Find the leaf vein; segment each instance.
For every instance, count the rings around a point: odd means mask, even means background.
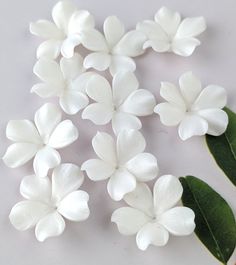
[[[233,146],[232,146],[230,141],[227,135],[227,133],[224,133],[224,135],[228,144],[229,144],[230,149],[235,160],[236,160],[236,155],[233,149]]]
[[[204,213],[204,212],[201,207],[198,201],[195,196],[195,195],[188,182],[189,181],[185,181],[187,182],[187,186],[188,186],[190,190],[197,205],[203,217],[203,218],[205,221],[210,233],[211,234],[214,241],[219,251],[219,255],[220,254],[222,259],[225,265],[226,264],[227,264],[223,255],[223,253],[222,253],[218,243],[215,237],[208,221]]]

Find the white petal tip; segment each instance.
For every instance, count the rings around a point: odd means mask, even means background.
[[[37,22],[30,22],[29,25],[29,31],[32,35],[36,35],[34,30],[34,26],[35,27]]]
[[[150,42],[148,41],[146,41],[143,45],[143,49],[145,50],[149,48],[151,48]]]
[[[33,22],[30,22],[29,25],[29,31],[32,35],[33,34],[32,31]]]
[[[144,251],[146,251],[148,249],[149,245],[144,245],[146,246],[142,245],[138,245],[139,250]]]
[[[202,15],[201,17],[200,15],[199,20],[201,20],[202,26],[202,32],[203,32],[207,29],[207,25],[206,20]]]

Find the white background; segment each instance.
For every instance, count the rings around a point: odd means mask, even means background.
[[[10,224],[8,218],[9,211],[14,204],[21,199],[19,192],[19,185],[22,177],[32,173],[31,163],[18,169],[10,170],[0,161],[0,168],[0,265],[93,265],[97,264],[130,265],[215,265],[219,264],[198,240],[195,235],[182,238],[171,238],[168,245],[163,248],[150,247],[146,252],[139,251],[136,246],[134,237],[126,237],[119,234],[115,225],[110,223],[110,216],[113,210],[124,204],[112,202],[107,194],[105,182],[94,183],[87,179],[82,188],[90,193],[90,201],[91,215],[87,222],[79,223],[69,223],[62,237],[50,239],[44,243],[38,243],[35,238],[33,230],[25,232],[18,232]],[[134,28],[137,22],[147,18],[151,19],[156,11],[163,5],[179,11],[185,16],[195,16],[202,15],[207,19],[208,29],[200,38],[203,43],[190,58],[184,58],[169,54],[156,54],[150,51],[137,59],[137,69],[136,73],[141,87],[146,88],[153,92],[160,102],[159,91],[160,81],[166,81],[177,82],[180,75],[186,71],[191,70],[200,77],[204,85],[213,83],[224,86],[227,90],[229,96],[228,105],[236,112],[236,58],[235,54],[236,48],[236,2],[232,0],[200,0],[196,1],[182,0],[122,0],[118,1],[106,0],[74,0],[80,8],[88,9],[95,15],[97,24],[100,29],[106,16],[115,14],[122,20],[128,29]],[[32,68],[36,60],[35,56],[36,48],[40,41],[29,33],[28,28],[29,22],[42,18],[50,18],[50,12],[56,1],[52,0],[33,1],[33,0],[8,1],[0,0],[0,75],[1,84],[0,105],[0,155],[2,156],[10,143],[5,136],[5,127],[9,119],[32,119],[35,111],[45,102],[35,95],[28,93],[37,79],[32,73]],[[191,174],[200,178],[207,182],[226,199],[236,213],[236,189],[218,168],[209,153],[203,138],[196,138],[183,142],[179,140],[175,128],[168,128],[161,126],[157,115],[143,119],[143,132],[147,140],[147,150],[157,156],[162,175],[169,173],[179,176]],[[109,126],[98,128],[89,121],[81,121],[80,114],[72,118],[80,131],[80,138],[74,145],[65,149],[61,152],[64,162],[72,162],[79,164],[94,156],[91,146],[91,139],[98,129],[110,131]],[[235,254],[229,264],[235,264],[236,260]]]

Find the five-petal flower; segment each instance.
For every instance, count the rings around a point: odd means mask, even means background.
[[[85,91],[86,85],[89,78],[94,74],[91,72],[85,72],[83,65],[83,59],[80,54],[75,53],[72,57],[68,59],[63,57],[60,61],[60,65],[55,61],[50,59],[42,58],[38,60],[34,67],[34,72],[44,83],[39,83],[33,86],[31,91],[43,98],[48,98],[54,96],[59,97],[59,102],[61,107],[66,113],[71,115],[76,113],[88,105],[89,101]]]
[[[181,139],[184,140],[196,135],[203,135],[208,134],[218,136],[222,134],[226,130],[228,123],[228,118],[227,113],[221,109],[226,105],[227,97],[225,89],[216,85],[210,85],[202,89],[200,80],[191,73],[193,72],[187,72],[180,77],[179,81],[180,89],[179,89],[174,85],[164,81],[161,86],[160,92],[161,96],[168,102],[158,104],[155,108],[154,111],[160,115],[160,119],[163,124],[167,126],[175,126],[179,124],[178,132]]]
[[[104,35],[95,29],[91,29],[82,35],[81,41],[84,47],[93,52],[85,57],[84,64],[85,68],[93,68],[99,71],[103,71],[109,68],[111,74],[113,75],[120,71],[135,71],[136,67],[135,63],[131,57],[135,57],[140,55],[144,53],[143,45],[146,40],[146,35],[142,32],[137,30],[133,30],[126,33],[125,32],[124,26],[118,18],[114,16],[108,16],[105,21],[103,27]]]
[[[167,244],[169,238],[169,234],[172,234],[176,236],[184,236],[189,235],[194,231],[195,227],[194,219],[195,217],[194,212],[189,208],[181,206],[175,206],[182,196],[183,189],[179,180],[175,177],[171,175],[166,175],[159,178],[154,185],[153,194],[147,185],[143,183],[138,184],[135,190],[124,197],[124,199],[130,207],[123,207],[116,210],[112,213],[111,221],[116,223],[121,234],[128,235],[136,235],[136,242],[139,249],[146,250],[150,244],[157,246],[163,246]]]
[[[95,181],[104,180],[109,178],[107,189],[109,194],[113,200],[118,201],[122,199],[124,195],[134,190],[137,182],[145,182],[154,179],[158,173],[158,167],[156,158],[152,154],[143,152],[146,145],[145,139],[139,131],[131,130],[124,130],[118,134],[116,144],[112,137],[108,134],[103,132],[98,132],[92,141],[93,148],[97,155],[101,159],[91,159],[83,163],[81,169],[86,171],[89,178]]]
[[[35,226],[35,234],[37,239],[42,242],[49,237],[58,236],[65,230],[65,222],[63,217],[71,221],[83,221],[87,219],[90,212],[88,206],[89,195],[84,191],[78,190],[83,182],[84,176],[78,166],[71,164],[62,164],[53,170],[51,181],[48,177],[40,178],[35,175],[28,176],[23,179],[20,186],[20,191],[25,200],[18,203],[13,207],[9,216],[12,225],[17,229],[23,231]]]
[[[37,49],[37,58],[45,57],[51,59],[55,59],[62,53],[63,56],[69,58],[73,56],[74,52],[74,48],[81,43],[81,34],[85,35],[87,30],[94,28],[95,24],[93,16],[89,12],[85,10],[79,10],[69,1],[59,1],[54,7],[52,11],[52,16],[54,23],[50,21],[46,20],[39,20],[36,22],[30,24],[30,32],[33,34],[46,39]]]
[[[88,96],[96,102],[89,105],[83,110],[82,117],[84,119],[89,119],[97,125],[102,125],[106,124],[112,120],[112,127],[115,133],[116,134],[125,129],[132,129],[139,130],[142,126],[141,121],[135,116],[146,116],[152,114],[155,104],[155,98],[148,90],[142,89],[138,89],[138,83],[137,79],[133,73],[123,71],[118,73],[113,77],[112,88],[109,83],[104,77],[97,75],[92,76],[87,83],[87,89],[86,89]]]
[[[6,130],[6,134],[7,138],[15,142],[15,143],[9,146],[3,158],[3,160],[8,167],[15,168],[20,166],[31,160],[34,156],[33,166],[37,176],[44,177],[47,175],[49,169],[58,166],[61,161],[60,155],[56,149],[62,148],[67,146],[74,142],[78,137],[78,131],[77,129],[70,120],[61,121],[62,117],[60,110],[56,106],[51,103],[45,103],[35,114],[34,120],[35,124],[29,120],[15,120],[9,121]]]
[[[147,20],[137,24],[137,29],[143,32],[147,35],[148,39],[144,44],[143,48],[145,49],[151,47],[157,52],[167,52],[171,51],[178,55],[185,56],[190,56],[194,51],[196,47],[200,45],[201,42],[198,39],[194,38],[206,30],[206,26],[205,19],[202,17],[185,18],[181,23],[181,18],[179,12],[174,12],[170,10],[163,6],[155,15],[155,21]]]

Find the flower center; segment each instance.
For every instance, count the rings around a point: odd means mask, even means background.
[[[48,135],[44,136],[43,139],[42,148],[48,145],[49,140],[50,136]]]

